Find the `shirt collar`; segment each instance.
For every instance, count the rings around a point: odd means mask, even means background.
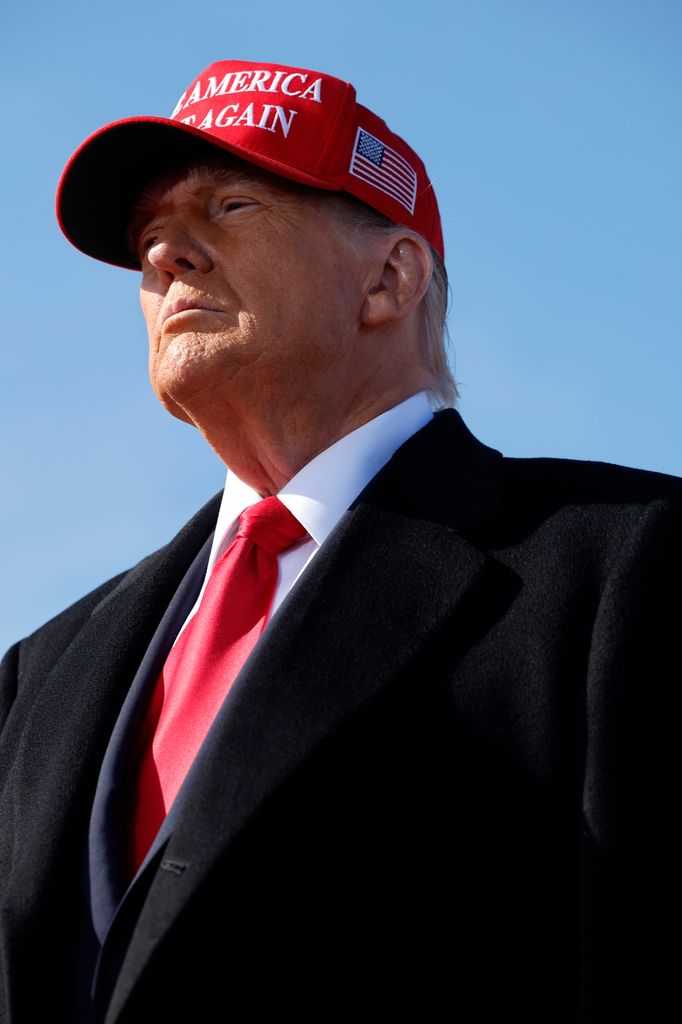
[[[433,415],[426,393],[420,392],[381,414],[340,439],[309,462],[283,487],[278,496],[295,516],[318,546],[322,544],[347,509],[370,481],[405,441],[429,422]],[[231,472],[228,472],[209,561],[208,571],[231,540],[240,514],[248,507],[261,499],[261,495]]]

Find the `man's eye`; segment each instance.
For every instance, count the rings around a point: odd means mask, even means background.
[[[139,256],[141,257],[145,256],[151,247],[156,244],[158,240],[158,236],[148,236],[140,239],[138,250]]]
[[[253,204],[249,201],[244,199],[234,199],[232,200],[226,200],[223,204],[223,212],[233,212]]]

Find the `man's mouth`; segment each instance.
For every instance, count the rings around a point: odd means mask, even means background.
[[[199,312],[207,312],[224,313],[225,310],[206,300],[195,298],[189,298],[185,299],[176,299],[169,303],[163,310],[161,321],[162,327],[172,317],[182,313]]]

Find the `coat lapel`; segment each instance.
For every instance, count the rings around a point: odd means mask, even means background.
[[[494,517],[498,505],[496,482],[500,455],[474,441],[455,412],[443,413],[404,445],[349,510],[316,557],[313,566],[288,596],[234,685],[182,794],[182,803],[174,815],[174,829],[155,871],[105,1021],[114,1023],[152,953],[215,864],[266,801],[326,741],[377,697],[446,623],[452,624],[474,588],[496,573],[496,563],[461,535]]]
[[[120,842],[130,824],[127,797],[129,793],[130,763],[140,724],[149,702],[149,697],[177,634],[196,601],[206,570],[212,539],[210,534],[183,578],[148,646],[119,714],[100,769],[93,805],[89,833],[89,867],[90,901],[94,931],[102,942],[129,882],[126,872],[126,859]]]

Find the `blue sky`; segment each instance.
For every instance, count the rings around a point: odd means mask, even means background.
[[[462,0],[382,3],[218,3],[143,5],[127,0],[108,5],[32,0],[23,5],[5,5],[0,19],[2,96],[5,114],[1,156],[3,327],[2,477],[3,481],[0,648],[33,629],[83,593],[165,542],[223,482],[224,469],[192,429],[173,420],[157,405],[146,380],[146,337],[138,306],[136,274],[92,262],[67,244],[54,222],[53,197],[60,171],[70,154],[91,131],[111,120],[140,113],[167,114],[188,83],[213,60],[233,58],[281,62],[321,69],[354,82],[360,101],[379,112],[424,158],[439,195],[452,291],[450,322],[463,416],[481,439],[511,455],[547,455],[606,460],[682,475],[682,344],[682,197],[682,7],[677,0]]]

